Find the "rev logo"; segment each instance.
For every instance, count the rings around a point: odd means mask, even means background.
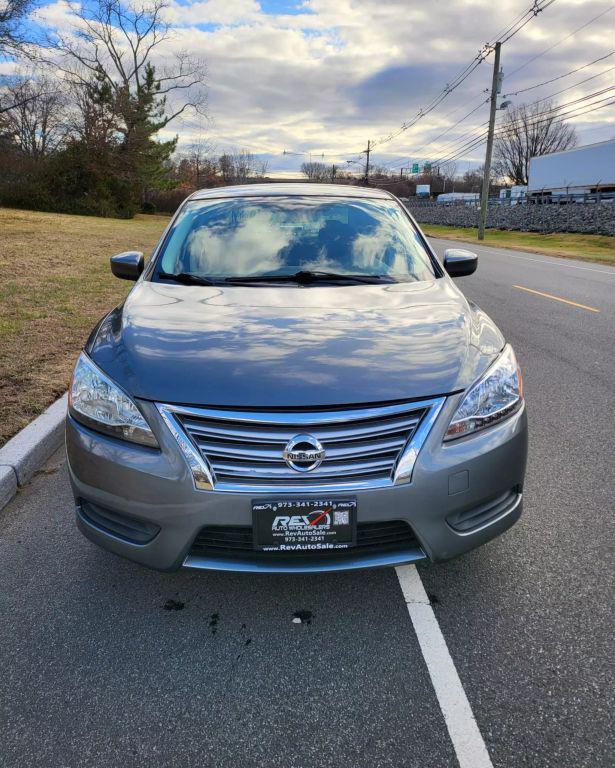
[[[330,509],[316,510],[306,515],[279,515],[274,518],[272,525],[272,531],[295,530],[299,530],[313,527],[328,528],[331,526],[331,518]]]

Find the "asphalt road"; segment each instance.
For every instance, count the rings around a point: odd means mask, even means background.
[[[0,763],[1,767],[162,766],[282,766],[286,768],[456,766],[458,760],[394,570],[281,577],[183,572],[169,575],[148,571],[94,547],[76,531],[62,453],[0,515]],[[523,369],[531,427],[531,446],[523,519],[503,537],[458,560],[438,566],[424,564],[418,568],[493,766],[600,768],[612,764],[613,753],[613,520],[615,509],[615,268],[489,248],[479,248],[479,272],[460,281],[465,292],[493,316],[517,351]],[[303,623],[292,622],[295,612],[305,612]],[[439,252],[452,243],[434,240]]]

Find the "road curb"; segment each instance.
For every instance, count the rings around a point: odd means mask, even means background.
[[[44,463],[62,444],[64,432],[64,422],[67,406],[67,392],[10,440],[0,450],[0,509],[7,505],[17,492],[18,488],[26,484]]]

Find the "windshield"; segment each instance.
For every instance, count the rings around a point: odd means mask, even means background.
[[[433,265],[416,230],[396,201],[381,200],[303,197],[216,199],[190,202],[177,218],[163,251],[157,270],[158,276],[195,276],[213,281],[234,280],[242,278],[282,278],[316,272],[326,280],[347,276],[373,276],[402,281],[426,280],[435,277]]]

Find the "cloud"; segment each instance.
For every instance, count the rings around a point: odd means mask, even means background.
[[[177,25],[232,25],[252,22],[257,20],[261,13],[261,9],[257,0],[202,0],[195,2],[172,2],[167,11],[167,16],[171,22]]]
[[[73,24],[75,16],[75,12],[78,12],[81,6],[77,3],[71,5],[63,0],[57,0],[56,2],[47,4],[35,9],[32,13],[30,17],[34,22],[51,31],[66,29]]]
[[[282,156],[283,151],[326,153],[325,161],[343,164],[363,149],[369,139],[378,140],[416,114],[473,59],[480,47],[521,14],[518,0],[461,0],[422,2],[409,0],[173,0],[168,12],[174,33],[158,51],[156,60],[161,66],[166,58],[183,49],[208,61],[210,123],[190,117],[170,125],[166,135],[180,134],[180,146],[206,134],[219,151],[240,146],[269,159],[269,169],[298,168],[306,156]],[[610,51],[615,34],[615,10],[565,40],[568,34],[611,5],[609,0],[597,0],[589,4],[583,0],[558,0],[503,46],[504,89],[517,90],[568,71]],[[400,159],[437,159],[455,142],[479,129],[487,118],[487,105],[435,142],[435,138],[482,101],[491,82],[491,60],[480,65],[439,107],[389,143],[376,148],[375,162]],[[608,118],[613,119],[613,108],[579,117],[581,143],[609,137]],[[615,61],[607,61],[587,69],[579,75],[525,94],[514,102],[533,101],[605,69]],[[60,0],[39,11],[48,26],[67,24],[66,5]],[[558,96],[562,103],[610,84],[607,75]],[[508,79],[506,75],[559,40],[563,41]],[[469,153],[463,160],[478,162],[482,149]]]

